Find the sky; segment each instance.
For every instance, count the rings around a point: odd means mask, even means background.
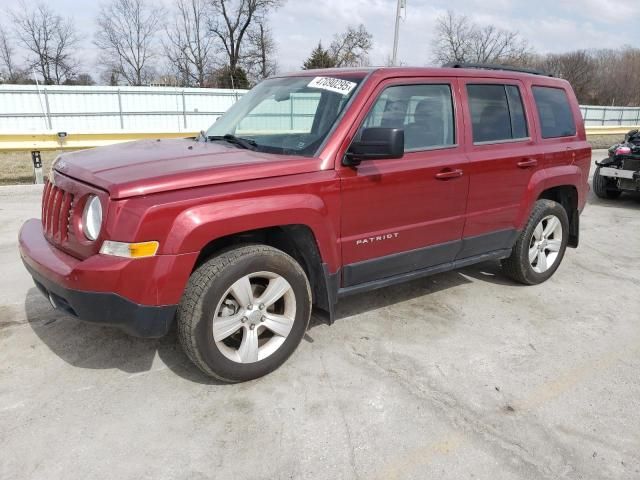
[[[640,29],[637,22],[640,17],[640,0],[406,0],[407,6],[406,13],[400,27],[399,58],[402,64],[420,66],[432,64],[431,42],[436,18],[450,9],[456,13],[466,15],[479,24],[490,24],[518,32],[536,51],[543,53],[594,48],[614,48],[625,44],[640,48]],[[349,25],[364,24],[373,35],[374,45],[369,57],[372,65],[383,65],[392,53],[396,0],[285,0],[284,5],[270,16],[270,22],[277,46],[278,67],[280,71],[298,70],[320,39],[325,46],[330,43],[334,34],[343,31]],[[93,0],[43,0],[52,8],[64,16],[72,16],[84,39],[78,53],[86,71],[91,71],[98,53],[92,41],[96,15],[100,2]],[[2,8],[18,8],[21,0],[2,0]],[[152,4],[163,3],[171,9],[172,0],[152,0]],[[0,23],[7,24],[7,15],[1,14]],[[35,0],[24,0],[28,5]]]

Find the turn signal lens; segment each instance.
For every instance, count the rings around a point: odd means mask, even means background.
[[[154,256],[157,252],[159,247],[159,242],[155,241],[132,243],[119,242],[106,240],[102,245],[100,252],[102,254],[130,258],[141,258]]]

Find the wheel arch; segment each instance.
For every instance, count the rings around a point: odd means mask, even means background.
[[[301,266],[308,277],[312,293],[312,301],[314,306],[326,312],[332,317],[335,300],[333,276],[328,273],[327,265],[323,260],[317,240],[312,229],[304,224],[288,224],[261,228],[234,233],[213,239],[202,248],[193,267],[194,271],[210,258],[224,251],[241,245],[254,244],[264,244],[283,251],[295,259]]]
[[[574,248],[578,246],[579,240],[579,221],[578,198],[578,191],[575,185],[568,185],[564,184],[548,188],[540,193],[538,199],[545,199],[554,201],[562,205],[566,212],[569,220],[569,231],[568,246]]]

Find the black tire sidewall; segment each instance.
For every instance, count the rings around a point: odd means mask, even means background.
[[[534,284],[542,283],[551,277],[559,267],[563,259],[567,246],[569,234],[569,223],[567,214],[563,206],[554,202],[543,209],[537,210],[523,233],[523,244],[521,250],[520,260],[523,270],[524,275],[529,283]],[[562,241],[558,256],[552,267],[542,273],[535,272],[528,259],[529,247],[533,233],[536,227],[543,219],[550,215],[554,215],[560,220],[562,227]]]
[[[276,255],[268,254],[264,255],[248,255],[221,271],[205,290],[201,299],[200,317],[195,329],[195,341],[200,357],[217,377],[232,382],[251,380],[268,374],[285,362],[298,346],[307,329],[310,315],[311,302],[307,278],[302,270],[285,254]],[[294,324],[291,331],[283,344],[270,356],[258,362],[243,364],[230,360],[219,350],[213,337],[212,323],[215,310],[222,297],[232,284],[244,275],[261,271],[269,271],[284,277],[292,287],[296,300],[296,311]]]
[[[605,199],[614,199],[619,197],[622,193],[612,181],[607,177],[600,175],[601,166],[598,166],[595,171],[593,177],[592,183],[594,192],[597,197]]]

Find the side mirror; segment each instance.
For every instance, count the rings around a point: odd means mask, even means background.
[[[390,159],[401,158],[404,154],[404,130],[397,128],[387,128],[377,127],[375,128],[367,128],[362,131],[361,137],[358,141],[354,141],[347,152],[343,161],[343,165],[354,166],[359,165],[362,160],[375,159]]]

